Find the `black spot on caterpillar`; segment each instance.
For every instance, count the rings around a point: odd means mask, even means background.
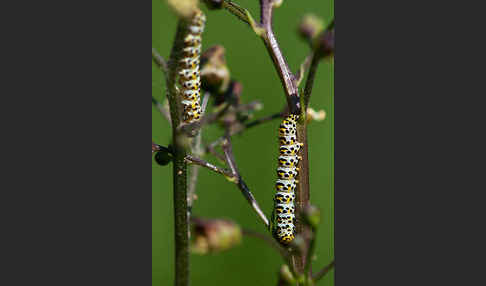
[[[201,85],[199,67],[201,48],[201,35],[204,29],[206,17],[199,9],[192,17],[188,26],[186,35],[184,39],[184,46],[183,50],[184,56],[180,62],[179,69],[179,82],[182,88],[181,93],[182,97],[183,115],[183,121],[186,123],[190,123],[199,120],[201,116],[200,95],[200,87]]]
[[[295,189],[298,182],[295,178],[298,174],[299,169],[297,166],[302,158],[297,154],[304,143],[297,142],[296,134],[296,122],[299,116],[291,114],[281,122],[279,129],[279,141],[280,145],[279,150],[277,173],[278,178],[275,185],[276,189],[276,193],[274,199],[274,211],[273,215],[275,219],[273,226],[273,234],[281,243],[286,244],[290,243],[295,237],[295,228],[294,224],[295,216],[295,209],[294,205],[295,195]]]

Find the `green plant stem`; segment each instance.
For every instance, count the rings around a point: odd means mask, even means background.
[[[310,95],[311,95],[317,68],[320,62],[320,58],[313,53],[312,56],[311,64],[310,65],[309,72],[303,94],[304,98],[304,110],[308,110],[307,109],[310,99]]]
[[[185,136],[178,128],[181,122],[181,116],[178,92],[176,88],[177,68],[182,55],[180,52],[183,46],[183,39],[186,27],[184,20],[179,20],[176,34],[168,64],[168,76],[166,77],[167,87],[172,126],[173,154],[173,192],[174,214],[175,252],[175,286],[189,286],[189,226],[187,196],[187,163],[185,159],[187,153],[185,141]]]
[[[305,269],[304,272],[306,276],[310,281],[311,277],[311,271],[312,267],[311,266],[312,262],[312,258],[314,254],[315,246],[315,239],[317,234],[317,230],[316,228],[312,228],[311,238],[310,239],[307,254],[305,265]]]
[[[189,285],[189,256],[188,217],[187,194],[187,164],[185,160],[185,149],[176,146],[180,145],[176,143],[175,154],[173,161],[173,182],[174,186],[173,191],[175,238],[175,286],[185,286]],[[173,134],[173,136],[177,136],[177,134]]]

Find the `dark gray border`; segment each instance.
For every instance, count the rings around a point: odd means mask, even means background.
[[[335,106],[335,197],[336,285],[484,285],[486,280],[479,270],[482,262],[470,262],[472,257],[484,252],[484,235],[478,236],[478,228],[484,229],[484,200],[475,197],[486,190],[484,176],[484,105],[478,101],[484,98],[484,44],[480,44],[478,37],[484,24],[477,21],[482,18],[477,7],[467,11],[465,2],[456,3],[413,1],[355,1],[351,3],[336,3]]]
[[[5,161],[1,188],[2,217],[9,222],[2,224],[3,251],[2,285],[151,285],[151,155],[149,151],[151,136],[151,83],[151,7],[149,2],[110,2],[90,1],[53,3],[45,0],[41,3],[22,3],[18,15],[12,6],[3,11],[16,19],[6,20],[14,39],[2,38],[3,45],[15,45],[14,50],[1,53],[16,63],[4,73],[2,86],[12,85],[12,90],[2,92],[2,98],[19,101],[17,105],[4,102],[3,111],[13,111],[3,119],[13,134],[2,127],[2,139],[13,142],[14,148],[1,148],[13,157],[12,164]]]

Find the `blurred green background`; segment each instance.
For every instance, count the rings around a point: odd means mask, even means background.
[[[222,44],[226,49],[226,60],[232,76],[243,84],[242,102],[259,100],[265,105],[263,109],[255,113],[255,118],[279,112],[285,103],[283,89],[270,58],[262,42],[246,24],[225,10],[209,11],[201,5],[207,16],[207,23],[203,38],[203,51],[214,44]],[[321,208],[322,220],[317,235],[316,260],[312,263],[315,272],[328,263],[334,258],[333,161],[334,156],[333,141],[333,62],[324,60],[319,66],[311,100],[311,108],[325,110],[327,114],[325,121],[311,122],[308,129],[310,170],[311,202]],[[282,260],[275,250],[255,238],[244,237],[241,245],[226,252],[203,256],[191,255],[191,285],[275,285]],[[278,143],[276,138],[279,121],[277,120],[250,129],[242,135],[233,137],[234,152],[242,175],[264,211],[270,218],[273,201],[276,161]],[[174,251],[171,166],[161,167],[152,161],[152,252],[152,285],[172,285],[174,276]],[[220,217],[234,220],[243,227],[265,233],[264,227],[234,184],[207,170],[201,168],[197,189],[198,198],[192,211],[197,216],[215,218]],[[295,72],[309,51],[308,47],[297,35],[296,31],[300,17],[311,11],[329,23],[334,16],[334,0],[319,0],[305,1],[285,0],[282,6],[274,10],[274,31],[291,69]],[[176,18],[165,0],[152,0],[152,46],[167,59],[176,28]],[[168,123],[153,106],[152,109],[152,137],[155,142],[164,145],[169,144],[171,131]],[[152,95],[162,102],[165,97],[165,84],[162,74],[152,62]],[[255,19],[259,19],[259,8],[257,0],[234,1],[250,10]],[[204,130],[203,140],[209,141],[218,137],[223,133],[217,127],[211,127]],[[334,285],[334,269],[316,285]],[[214,158],[208,156],[207,160],[218,163]]]

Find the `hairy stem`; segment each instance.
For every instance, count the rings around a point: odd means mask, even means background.
[[[185,135],[179,132],[178,127],[181,122],[181,112],[180,112],[178,91],[176,87],[176,83],[178,64],[182,56],[180,52],[183,46],[183,39],[186,27],[184,20],[179,20],[176,34],[168,64],[168,73],[166,78],[167,84],[167,95],[169,102],[172,126],[173,154],[173,191],[175,239],[175,286],[189,286],[189,227],[187,197],[187,163],[185,159],[187,153],[185,141]]]

